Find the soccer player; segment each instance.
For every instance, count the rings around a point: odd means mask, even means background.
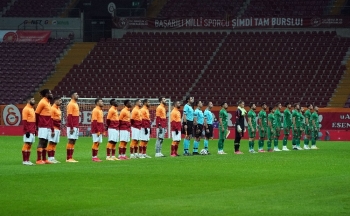
[[[92,161],[97,162],[101,162],[103,161],[99,159],[97,155],[98,155],[99,146],[102,142],[102,135],[104,131],[103,111],[102,109],[104,105],[104,101],[100,98],[96,98],[98,99],[95,99],[95,103],[96,107],[93,110],[91,116],[92,114],[91,121],[91,130],[93,142],[92,149]]]
[[[282,150],[285,151],[291,151],[287,148],[287,144],[289,135],[292,125],[292,120],[291,107],[291,103],[287,102],[285,104],[286,109],[284,111],[283,125],[284,135],[283,142],[283,146]]]
[[[244,101],[240,100],[239,102],[238,100],[238,105],[237,110],[235,116],[236,116],[235,131],[235,138],[234,142],[235,154],[242,154],[244,153],[239,150],[240,146],[240,141],[243,136],[244,136],[245,128],[244,120],[245,116],[247,113],[245,109],[244,110],[244,105],[245,105]]]
[[[308,108],[305,112],[305,129],[304,148],[305,150],[309,150],[309,142],[311,139],[312,128],[311,115],[312,115],[311,112],[313,109],[313,105],[309,103]]]
[[[275,117],[274,112],[275,112],[273,107],[269,107],[268,124],[268,131],[267,129],[268,140],[267,144],[268,148],[268,152],[273,152],[273,149],[271,147],[272,141],[274,140],[275,136],[275,122],[276,124]]]
[[[130,146],[130,157],[131,159],[135,159],[139,157],[138,153],[138,148],[140,137],[142,121],[141,112],[140,107],[141,109],[142,104],[140,99],[136,99],[135,101],[135,105],[131,113],[131,129],[132,135],[131,133],[132,139]]]
[[[225,101],[221,105],[221,109],[219,113],[219,131],[218,150],[218,154],[228,154],[223,151],[224,148],[224,142],[226,138],[228,131],[228,115],[227,111],[228,105]]]
[[[254,149],[254,143],[256,135],[257,128],[256,121],[256,112],[255,114],[256,107],[255,103],[250,103],[250,109],[248,113],[248,124],[249,142],[249,152],[252,153],[256,153]]]
[[[178,150],[178,146],[181,140],[181,114],[179,110],[181,106],[181,105],[180,101],[176,101],[174,104],[174,107],[172,111],[171,112],[170,119],[171,117],[171,126],[172,138],[171,153],[171,157],[175,157],[180,156],[177,152]]]
[[[212,106],[213,108],[213,103],[211,102],[209,102],[207,107],[205,111],[204,112],[204,123],[205,133],[204,148],[207,152],[209,155],[210,153],[208,149],[209,143],[209,139],[212,139],[213,135],[213,113],[211,112]]]
[[[316,145],[316,139],[318,138],[319,128],[319,123],[318,108],[316,105],[314,108],[314,111],[311,116],[312,133],[311,138],[312,138],[311,143],[311,149],[318,149],[318,147]]]
[[[193,132],[193,127],[194,109],[193,111],[192,105],[194,101],[194,97],[187,97],[186,99],[186,103],[184,107],[183,114],[183,132],[185,133],[184,146],[184,156],[190,156],[189,148],[190,146],[190,140],[192,136]]]
[[[30,160],[31,147],[35,140],[36,124],[36,117],[35,112],[33,106],[35,105],[35,101],[34,98],[30,97],[28,98],[27,99],[27,104],[22,111],[22,117],[23,133],[24,133],[23,137],[23,141],[24,143],[22,149],[23,165],[35,165]]]
[[[148,99],[144,99],[142,103],[143,103],[143,107],[141,109],[142,124],[141,131],[140,140],[141,140],[139,148],[139,154],[140,158],[152,158],[146,154],[147,146],[148,142],[150,139],[151,129],[151,125],[149,109],[150,104]]]
[[[108,132],[107,154],[106,159],[106,160],[111,161],[120,160],[115,156],[116,150],[116,145],[119,141],[119,122],[118,109],[118,104],[116,100],[111,98],[110,103],[111,106],[108,112],[106,120],[106,124]]]
[[[281,119],[282,115],[280,111],[282,107],[281,103],[278,102],[275,107],[275,113],[274,111],[275,119],[275,132],[274,147],[274,151],[281,151],[278,147],[278,141],[280,136],[281,126],[282,128],[282,123]]]
[[[166,132],[167,121],[166,118],[166,110],[165,106],[166,104],[166,100],[164,97],[160,97],[159,100],[160,104],[156,109],[156,118],[157,132],[156,151],[155,157],[166,157],[161,153],[163,140]]]
[[[51,136],[49,137],[48,152],[48,160],[53,163],[61,163],[55,159],[55,155],[56,147],[59,142],[60,138],[61,116],[61,112],[60,107],[62,103],[61,97],[55,97],[54,99],[54,103],[51,108],[51,115],[52,121]]]
[[[265,152],[264,149],[264,141],[266,137],[268,127],[267,122],[267,114],[266,112],[267,106],[265,102],[263,102],[261,106],[262,109],[261,110],[258,115],[259,119],[259,138],[260,136],[259,143],[259,148],[258,152]]]
[[[131,105],[131,101],[127,99],[127,100],[124,101],[124,106],[125,106],[121,111],[119,116],[120,134],[119,154],[119,159],[122,160],[126,160],[129,158],[124,154],[126,154],[126,150],[127,144],[130,140],[130,133],[131,127],[130,118],[131,112],[130,114]]]
[[[299,145],[300,145],[300,141],[301,123],[302,125],[301,118],[301,114],[302,116],[300,109],[300,105],[297,103],[294,104],[294,109],[292,113],[293,131],[293,149],[296,150],[302,150]]]
[[[193,147],[193,155],[199,155],[198,150],[200,139],[202,135],[204,120],[204,115],[202,110],[201,109],[203,105],[201,101],[198,101],[196,110],[194,112],[194,122],[193,120],[195,135],[195,139]]]
[[[79,106],[77,102],[77,101],[79,97],[78,93],[76,91],[72,91],[70,95],[71,99],[68,105],[67,106],[67,124],[66,122],[67,128],[67,135],[68,141],[66,149],[67,149],[67,155],[66,162],[75,163],[79,161],[74,160],[73,157],[75,143],[79,136],[79,116],[80,112],[79,111]]]
[[[50,100],[53,99],[53,95],[49,89],[43,89],[40,93],[43,98],[40,101],[35,111],[36,115],[36,125],[38,129],[38,133],[39,141],[37,148],[37,159],[36,164],[51,164],[51,162],[47,160],[47,147],[49,138],[51,135],[52,122],[51,115],[51,107]]]

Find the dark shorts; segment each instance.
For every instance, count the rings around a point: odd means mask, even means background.
[[[194,133],[196,138],[200,138],[202,136],[203,126],[204,125],[199,124],[195,126],[194,129]],[[197,131],[198,129],[199,131],[200,132]]]
[[[191,136],[193,135],[193,121],[188,121],[187,119],[187,130],[185,131],[184,125],[182,128],[182,133],[186,135]]]
[[[208,139],[213,137],[213,126],[212,125],[208,125],[209,132],[205,131],[205,137]]]

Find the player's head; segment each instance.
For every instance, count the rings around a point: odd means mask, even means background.
[[[131,106],[131,101],[128,99],[124,101],[124,105],[128,108],[131,108],[132,104]]]
[[[300,110],[303,114],[304,110],[304,107],[300,107]]]
[[[252,102],[251,102],[249,106],[252,110],[255,110],[256,108],[256,104]]]
[[[53,99],[53,94],[52,96],[51,90],[47,89],[42,89],[44,90],[40,91],[40,94],[41,96],[46,98],[50,100]]]
[[[165,105],[166,104],[166,100],[165,97],[161,96],[163,97],[159,97],[159,100],[160,104],[164,104]]]
[[[71,94],[70,92],[71,99],[78,100],[79,96],[77,92],[78,91],[73,91],[75,90],[71,91]]]
[[[28,97],[26,100],[27,104],[31,104],[29,105],[33,106],[35,105],[35,99],[32,97]]]
[[[291,107],[291,103],[290,102],[286,102],[285,104],[285,108],[286,106],[289,110]]]
[[[264,111],[265,110],[267,109],[267,106],[265,102],[262,102],[261,107]]]
[[[271,105],[269,108],[269,112],[272,113],[274,113],[274,109]]]
[[[149,105],[149,100],[148,99],[144,99],[142,102],[143,105],[147,107],[149,107],[150,103]]]
[[[202,101],[198,100],[200,101],[197,101],[197,106],[198,108],[202,108],[203,104]]]
[[[142,104],[140,99],[136,99],[135,102],[134,100],[135,106],[141,107]]]
[[[174,102],[174,107],[178,109],[182,108],[181,107],[181,102],[177,100],[177,101]]]
[[[239,100],[237,104],[238,104],[239,107],[244,108],[245,104],[243,100]]]
[[[213,106],[213,103],[210,101],[209,103],[208,101],[208,106],[206,107],[210,110]]]
[[[279,101],[278,103],[276,103],[275,107],[279,109],[279,111],[282,107],[282,105]]]
[[[222,108],[227,109],[228,107],[228,106],[227,102],[222,102],[221,105]]]
[[[310,110],[313,110],[314,106],[313,108],[313,104],[310,103],[308,106],[309,111]]]
[[[295,103],[294,105],[294,109],[300,110],[300,104],[299,103]]]
[[[314,106],[314,109],[317,113],[319,110],[318,106]]]
[[[118,102],[114,99],[111,99],[110,101],[110,105],[117,107],[118,106]]]
[[[104,105],[104,103],[102,99],[100,98],[96,98],[95,100],[95,104],[100,107],[103,107]]]
[[[54,104],[58,106],[61,106],[62,102],[62,101],[61,97],[57,96],[53,98]]]
[[[186,103],[193,104],[194,100],[194,97],[189,96],[187,97],[186,98]]]

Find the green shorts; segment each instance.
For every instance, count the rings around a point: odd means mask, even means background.
[[[268,140],[273,140],[275,137],[275,131],[273,130],[270,129],[272,128],[268,128],[267,131],[267,136]]]
[[[290,134],[291,126],[286,126],[288,127],[284,127],[284,135],[289,135]]]
[[[310,136],[312,134],[312,130],[310,126],[305,126],[305,133],[304,131],[305,135]]]
[[[260,127],[259,130],[259,137],[262,138],[266,138],[267,137],[267,133],[268,127],[263,127],[264,129],[263,131]]]
[[[252,131],[250,127],[248,127],[248,130],[249,138],[255,138],[256,136],[256,130],[253,131],[255,132]]]
[[[317,140],[318,138],[319,129],[314,130],[316,129],[312,129],[311,132],[311,138]]]
[[[276,127],[274,128],[275,130],[275,135],[277,138],[280,137],[280,133],[281,129],[280,127]]]
[[[297,127],[295,130],[293,126],[292,130],[293,138],[295,138],[299,139],[301,136],[302,131],[301,128]]]
[[[228,133],[228,129],[226,127],[225,130],[226,131],[222,131],[219,127],[219,139],[224,139],[225,141],[226,137],[227,133]]]

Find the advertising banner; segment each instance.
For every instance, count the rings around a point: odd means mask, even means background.
[[[51,35],[51,31],[35,31],[17,30],[0,30],[0,42],[17,42],[21,43],[22,42],[41,43],[46,43]]]

